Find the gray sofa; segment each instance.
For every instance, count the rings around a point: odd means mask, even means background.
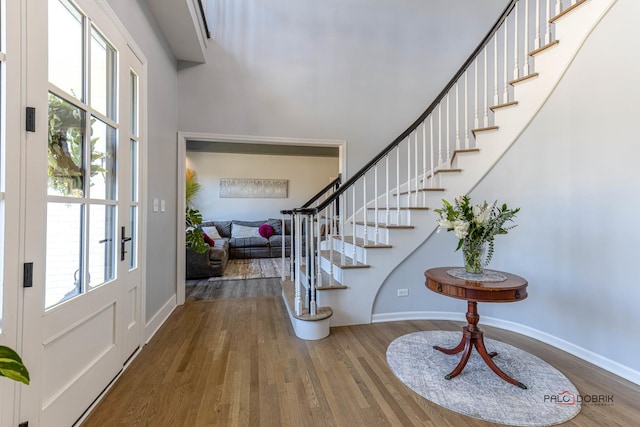
[[[259,258],[280,257],[282,254],[282,223],[280,219],[269,218],[269,219],[257,221],[242,221],[238,220],[226,221],[204,221],[201,227],[206,227],[215,226],[222,239],[215,239],[215,247],[218,246],[218,241],[228,242],[229,258],[234,259]],[[258,227],[264,224],[268,224],[272,226],[274,230],[274,234],[268,238],[260,237],[244,237],[236,238],[232,237],[232,232],[233,224],[248,227]],[[291,236],[290,223],[288,219],[285,223],[285,256],[289,256]]]
[[[190,249],[186,249],[186,279],[196,279],[222,276],[227,264],[229,257],[228,241],[220,240],[213,246],[207,246],[207,251],[203,253],[199,253],[195,252]]]
[[[195,279],[222,276],[229,259],[234,258],[238,259],[280,257],[282,253],[282,220],[270,218],[266,220],[256,221],[206,221],[202,223],[202,227],[208,227],[215,226],[220,235],[220,239],[214,239],[214,246],[208,246],[206,253],[199,254],[188,249],[186,251],[186,279]],[[258,227],[263,224],[270,224],[274,230],[274,234],[268,238],[254,237],[236,238],[232,237],[233,223],[247,227]],[[290,223],[288,219],[285,224],[285,255],[289,257],[291,237]]]

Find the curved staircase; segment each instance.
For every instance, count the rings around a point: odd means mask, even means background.
[[[287,212],[293,221],[295,247],[291,275],[283,278],[283,296],[297,335],[305,339],[319,339],[328,335],[330,326],[370,323],[374,301],[379,290],[391,272],[436,231],[436,214],[431,210],[441,206],[441,198],[451,200],[472,190],[501,158],[541,109],[588,36],[616,0],[518,0],[510,3],[489,33],[443,91],[416,122],[349,180],[320,199],[313,205]],[[329,232],[322,236],[320,224]]]

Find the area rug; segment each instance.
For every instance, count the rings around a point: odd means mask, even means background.
[[[565,422],[576,416],[581,410],[577,389],[562,373],[537,357],[517,348],[495,340],[484,338],[488,352],[497,351],[498,355],[493,359],[503,372],[528,386],[526,390],[505,382],[488,367],[474,348],[467,364],[462,373],[450,380],[443,378],[457,366],[461,354],[447,355],[433,348],[434,344],[450,349],[459,343],[462,333],[445,331],[423,331],[402,336],[393,341],[387,349],[387,361],[394,374],[412,390],[424,398],[453,411],[490,422],[516,426],[548,426]]]
[[[212,277],[207,280],[211,282],[230,280],[264,278],[281,277],[282,258],[264,258],[242,259],[235,259],[229,260],[222,277]],[[285,276],[289,270],[289,259],[285,258]]]

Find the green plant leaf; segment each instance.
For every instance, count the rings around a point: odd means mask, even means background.
[[[0,346],[0,375],[25,384],[29,384],[30,380],[29,374],[20,357],[15,351],[8,347],[4,346]]]

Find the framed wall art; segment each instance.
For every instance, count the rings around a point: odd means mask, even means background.
[[[288,180],[284,179],[266,179],[244,178],[223,178],[219,180],[219,198],[288,198]]]

